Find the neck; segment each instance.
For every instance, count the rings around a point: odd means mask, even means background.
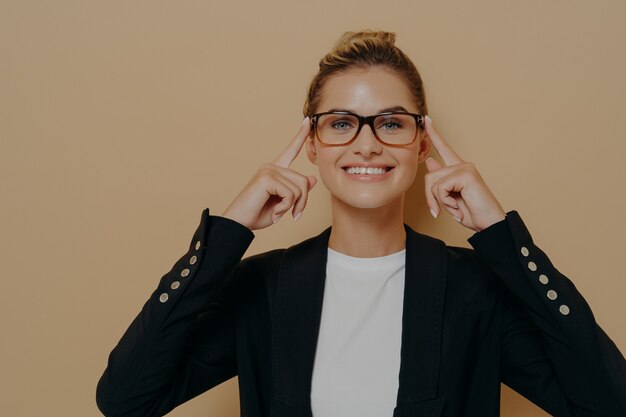
[[[355,208],[331,196],[333,217],[331,233],[329,239],[329,247],[336,251],[350,256],[367,258],[384,256],[401,251],[406,247],[406,234],[403,221],[403,207],[404,196],[384,206],[375,208]]]

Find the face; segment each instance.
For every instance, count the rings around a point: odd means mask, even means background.
[[[404,147],[392,147],[379,142],[369,126],[364,125],[358,136],[351,144],[344,146],[325,146],[314,136],[306,139],[307,156],[312,163],[318,166],[320,178],[333,197],[352,207],[363,208],[373,208],[402,203],[406,192],[413,182],[417,172],[418,164],[426,159],[430,146],[430,140],[424,130],[420,127],[417,139],[411,144]],[[352,69],[344,73],[335,74],[328,78],[322,91],[319,105],[316,114],[334,109],[350,111],[362,116],[377,114],[386,109],[399,106],[412,113],[419,113],[403,80],[400,76],[385,68],[369,68],[365,69]],[[380,176],[373,174],[362,180],[349,173],[341,167],[358,163],[373,163],[393,167],[389,172]]]

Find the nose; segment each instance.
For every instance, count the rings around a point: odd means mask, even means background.
[[[371,153],[375,153],[380,154],[382,151],[382,145],[375,136],[370,126],[366,124],[364,124],[359,133],[351,145],[353,152],[362,154],[363,156],[367,156]]]

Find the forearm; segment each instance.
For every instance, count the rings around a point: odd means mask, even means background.
[[[615,408],[626,414],[626,360],[613,342],[596,322],[591,308],[570,279],[557,270],[546,255],[533,241],[529,232],[516,211],[510,211],[505,219],[474,235],[468,240],[491,271],[495,274],[523,308],[528,318],[540,332],[544,355],[552,367],[545,372],[554,372],[555,380],[564,396],[579,410],[587,408],[591,414],[596,404],[603,409]],[[517,347],[512,343],[508,348],[520,356],[527,354],[529,358],[519,358],[519,367],[530,366],[538,360],[528,353],[531,343],[513,335],[510,340],[516,340]]]
[[[97,390],[97,401],[101,411],[131,407],[129,403],[138,399],[147,410],[151,401],[159,401],[156,397],[172,380],[184,357],[185,344],[199,314],[212,310],[227,309],[226,300],[219,295],[227,285],[232,274],[254,237],[251,231],[229,219],[209,215],[209,209],[204,209],[200,223],[186,252],[160,280],[157,286],[109,356],[108,365],[99,382]],[[227,342],[225,334],[215,334],[216,343],[221,343],[220,347],[225,353]],[[218,328],[222,331],[227,327],[220,324]]]

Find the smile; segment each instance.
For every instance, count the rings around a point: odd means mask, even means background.
[[[353,180],[361,182],[375,182],[382,181],[391,176],[394,171],[393,167],[368,169],[356,167],[351,167],[349,168],[342,168],[342,170],[347,177]]]
[[[382,174],[390,169],[390,167],[344,167],[344,168],[348,173],[353,174]]]

